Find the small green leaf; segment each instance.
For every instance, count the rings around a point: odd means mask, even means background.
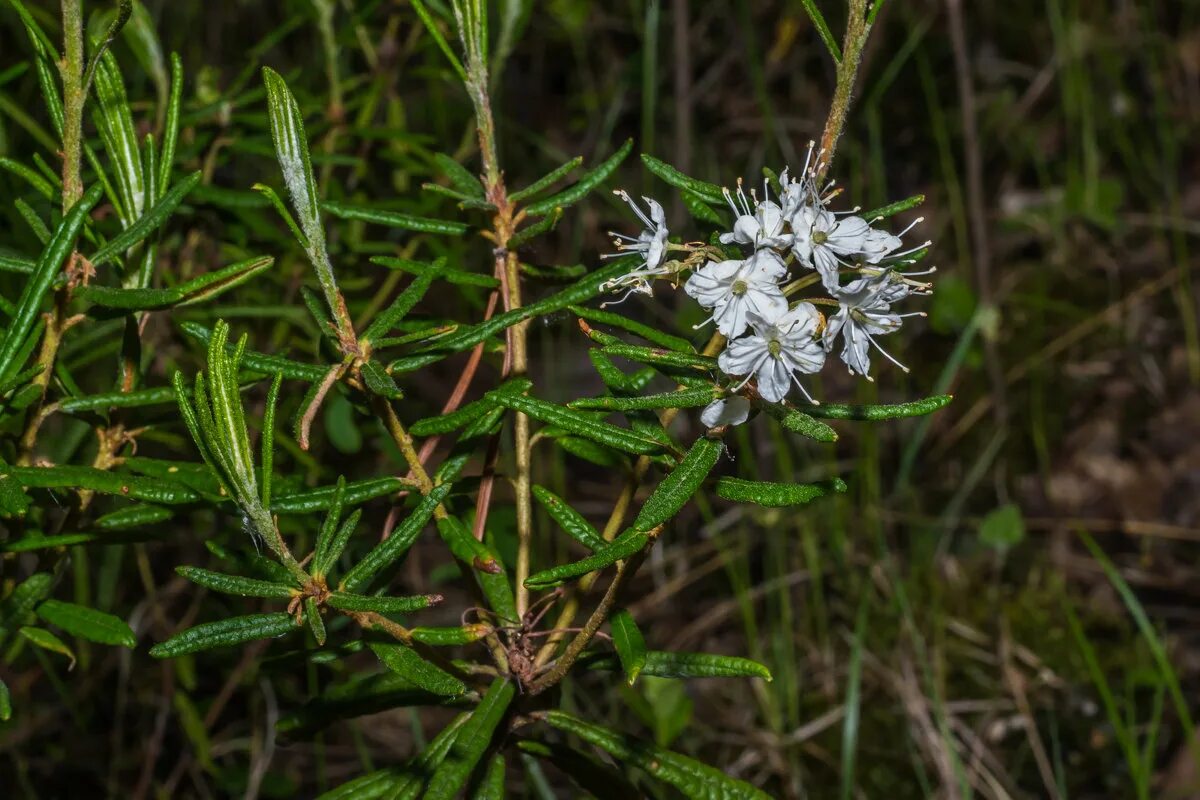
[[[93,60],[95,89],[98,102],[93,117],[116,178],[117,197],[112,198],[123,226],[129,228],[144,212],[147,200],[146,183],[142,160],[139,156],[139,143],[120,69],[111,51],[107,51]]]
[[[596,529],[578,512],[557,495],[542,486],[536,485],[532,487],[532,494],[556,523],[570,536],[593,552],[603,548],[608,544]]]
[[[446,261],[442,258],[435,262],[431,268],[422,274],[385,309],[377,315],[360,338],[366,341],[374,341],[385,336],[403,320],[411,310],[424,296],[434,281],[438,279],[445,269]]]
[[[714,386],[694,389],[687,389],[638,397],[615,397],[611,396],[579,399],[570,403],[568,407],[584,410],[603,410],[620,411],[698,407],[707,405],[720,396],[720,390]]]
[[[303,514],[327,509],[331,506],[336,487],[324,487],[278,497],[272,503],[271,511],[280,514]],[[408,487],[405,482],[395,476],[360,480],[346,485],[344,502],[347,507],[361,504],[375,498],[394,493]]]
[[[180,484],[161,479],[117,473],[92,467],[74,466],[40,467],[22,467],[0,466],[0,475],[8,474],[22,485],[31,488],[62,489],[88,489],[105,494],[117,495],[164,505],[193,503],[201,498],[196,492]]]
[[[299,362],[279,356],[261,353],[247,349],[243,351],[239,366],[242,370],[251,371],[265,375],[283,374],[284,378],[301,380],[311,383],[321,381],[329,370],[328,366],[316,365]],[[212,331],[197,323],[185,321],[180,323],[180,327],[188,336],[205,345],[211,341]],[[231,354],[234,349],[230,345],[228,349]]]
[[[440,278],[451,284],[473,286],[484,288],[496,288],[500,286],[500,281],[493,276],[457,269],[444,267],[438,271]],[[369,260],[374,264],[390,269],[404,271],[419,277],[434,271],[437,263],[430,264],[389,256],[374,256]]]
[[[442,730],[421,753],[404,765],[377,771],[353,780],[319,796],[318,800],[373,800],[386,797],[390,800],[416,800],[427,778],[446,757],[453,743],[469,715],[461,714]]]
[[[0,722],[6,722],[11,719],[13,710],[12,708],[10,691],[6,683],[0,678]]]
[[[625,143],[611,156],[596,167],[583,175],[577,183],[562,192],[526,206],[525,211],[531,216],[540,216],[551,212],[558,208],[564,209],[581,200],[609,177],[632,151],[633,139],[627,139]]]
[[[200,276],[176,287],[168,289],[155,289],[149,288],[135,289],[108,287],[93,284],[79,288],[76,293],[81,299],[96,305],[124,311],[156,310],[177,307],[184,307],[209,300],[245,282],[275,264],[272,257],[258,257],[240,262]]]
[[[130,392],[118,392],[65,398],[59,402],[59,410],[68,414],[74,414],[86,412],[104,412],[113,408],[129,408],[175,404],[175,396],[173,387],[157,387],[149,389],[143,389]]]
[[[24,626],[19,629],[18,633],[24,638],[39,648],[60,654],[69,659],[70,663],[68,669],[72,669],[77,661],[72,649],[51,632],[41,628],[29,626]]]
[[[466,195],[480,199],[484,199],[484,191],[480,180],[456,160],[442,153],[434,153],[434,160],[441,171],[451,182],[458,191]],[[510,195],[510,200],[514,198]]]
[[[1026,536],[1024,523],[1019,507],[1012,503],[1007,503],[992,511],[984,517],[980,525],[979,532],[980,541],[991,548],[1001,551],[1005,551],[1022,542]]]
[[[506,767],[504,756],[500,754],[496,754],[490,759],[487,770],[477,786],[470,796],[471,800],[505,800],[506,796],[505,791]]]
[[[396,597],[371,596],[335,591],[325,600],[330,607],[348,611],[371,611],[385,614],[408,613],[425,609],[442,602],[443,596],[436,594]]]
[[[446,434],[465,426],[485,415],[497,406],[492,400],[486,398],[466,404],[453,412],[422,419],[409,426],[409,431],[412,435],[421,437]]]
[[[721,771],[679,754],[584,721],[564,712],[553,710],[545,713],[544,720],[555,728],[575,735],[610,754],[620,763],[634,765],[644,770],[653,777],[676,788],[686,797],[696,800],[770,800],[770,796],[747,783],[728,777]]]
[[[602,422],[584,413],[529,396],[492,391],[487,396],[498,404],[519,412],[548,425],[552,425],[570,433],[618,450],[638,455],[656,453],[663,449],[661,442],[646,438],[633,431]]]
[[[725,223],[723,219],[703,197],[689,190],[681,189],[680,195],[687,210],[692,217],[698,221],[710,225],[723,226]]]
[[[538,221],[519,230],[508,240],[507,245],[508,250],[517,250],[535,238],[551,231],[556,227],[563,214],[562,208],[556,207]]]
[[[446,696],[456,696],[467,692],[467,686],[457,678],[419,655],[409,647],[395,643],[371,642],[369,647],[387,668],[403,677],[417,687],[434,694]]]
[[[131,649],[136,646],[136,638],[132,630],[125,621],[115,616],[95,609],[55,600],[49,599],[39,604],[36,610],[37,615],[44,621],[55,626],[72,635],[100,644],[124,646]]]
[[[171,658],[186,654],[222,647],[230,647],[254,640],[279,637],[296,629],[296,622],[288,612],[275,612],[240,616],[201,624],[180,632],[150,649],[150,655],[157,658]]]
[[[819,36],[832,57],[835,64],[840,64],[842,59],[841,51],[822,13],[816,5],[815,0],[800,0],[809,16]],[[866,216],[865,219],[871,219],[871,216]]]
[[[869,222],[873,222],[881,218],[886,218],[921,205],[925,199],[925,195],[916,195],[906,199],[863,213],[861,217]]]
[[[470,644],[483,638],[494,630],[491,626],[480,623],[475,623],[457,627],[416,627],[409,630],[410,635],[414,641],[431,646],[460,646]]]
[[[693,496],[715,466],[720,456],[723,446],[720,441],[701,436],[693,444],[688,452],[675,468],[664,478],[647,499],[638,514],[633,525],[636,530],[649,531],[673,518]]]
[[[408,550],[432,517],[434,512],[451,490],[452,484],[447,482],[433,488],[429,494],[423,498],[407,518],[385,539],[374,546],[342,579],[339,588],[348,593],[363,589],[377,573],[398,561]]]
[[[647,664],[647,653],[644,639],[628,609],[621,608],[614,611],[609,620],[613,643],[628,684],[632,686]]]
[[[492,742],[493,737],[516,693],[515,684],[506,678],[496,678],[455,739],[446,758],[432,775],[423,795],[424,800],[452,800],[462,788]]]
[[[324,646],[326,639],[326,630],[322,616],[320,606],[314,597],[309,596],[304,599],[305,618],[309,625],[311,631],[318,646]]]
[[[583,157],[579,156],[561,165],[522,189],[511,193],[508,197],[509,201],[518,202],[533,197],[568,175],[583,163]]]
[[[166,222],[189,192],[201,181],[202,173],[197,171],[185,178],[173,187],[152,207],[131,225],[105,244],[93,254],[91,260],[95,266],[99,266],[138,244]]]
[[[572,305],[568,309],[581,318],[600,324],[605,324],[625,330],[654,344],[672,351],[691,354],[696,351],[687,340],[671,335],[653,327],[616,313],[576,305]]]
[[[731,477],[723,477],[717,481],[716,494],[721,498],[736,502],[746,502],[768,507],[788,507],[806,504],[820,498],[836,493],[843,493],[848,490],[844,481],[837,479],[821,483],[795,484],[745,480]]]
[[[689,177],[674,167],[652,156],[643,153],[641,157],[645,167],[672,186],[690,192],[705,202],[715,205],[724,206],[725,202],[721,187],[714,184],[702,181]]]
[[[511,586],[499,557],[485,544],[475,539],[471,532],[454,516],[437,520],[437,529],[455,557],[469,567],[474,574],[492,611],[502,619],[515,622],[518,618]]]
[[[349,205],[337,202],[328,201],[321,204],[323,209],[334,216],[342,219],[363,221],[369,223],[421,232],[455,236],[461,236],[471,229],[467,224],[446,220],[411,215],[400,212]]]
[[[531,575],[525,581],[525,587],[534,590],[545,590],[627,559],[645,549],[653,540],[647,532],[631,530],[618,537],[611,543],[597,550],[593,555],[578,561],[560,565]]]
[[[838,440],[838,435],[834,429],[827,424],[813,418],[811,414],[781,405],[769,404],[763,406],[768,414],[775,418],[785,430],[805,436],[816,441],[831,443]]]
[[[711,372],[717,368],[716,359],[696,354],[682,353],[667,350],[624,344],[606,344],[601,350],[606,354],[625,358],[636,362],[684,369]]]
[[[865,420],[874,421],[927,415],[947,406],[954,397],[950,395],[941,395],[901,404],[885,405],[856,405],[834,404],[814,406],[808,409],[808,413],[813,416],[831,419],[852,420]]]
[[[296,586],[215,572],[196,567],[181,566],[176,568],[177,573],[192,582],[221,593],[239,596],[289,600],[297,594]]]
[[[124,530],[152,525],[171,519],[174,513],[171,509],[152,504],[143,503],[134,505],[103,515],[95,520],[95,527],[104,530]]]
[[[686,653],[652,651],[645,653],[645,660],[642,675],[666,678],[680,678],[684,679],[753,677],[771,681],[773,676],[764,665],[747,658],[699,653]]]
[[[53,576],[47,572],[39,572],[31,575],[15,587],[0,606],[0,643],[4,640],[11,631],[24,622],[26,618],[33,611],[36,604],[48,595],[53,585]]]

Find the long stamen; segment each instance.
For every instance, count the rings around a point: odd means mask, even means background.
[[[909,368],[908,368],[892,356],[883,348],[879,345],[869,332],[864,329],[861,332],[865,335],[868,341],[881,353],[890,361],[905,372],[910,372]]]
[[[914,228],[917,225],[924,221],[924,217],[918,217],[903,230],[899,233],[895,235],[901,238]]]
[[[654,230],[655,226],[652,222],[639,207],[626,191],[618,189],[614,190],[614,194],[622,198],[627,203],[647,229]]]
[[[820,402],[815,399],[811,395],[799,380],[795,372],[790,372],[790,376],[793,382],[811,404],[816,405],[820,405]]]

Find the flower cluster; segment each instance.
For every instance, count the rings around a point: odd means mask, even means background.
[[[934,272],[901,272],[899,268],[915,262],[930,242],[902,251],[902,238],[921,218],[896,235],[872,226],[884,218],[865,219],[857,208],[836,213],[828,207],[837,194],[832,183],[819,187],[820,155],[814,165],[812,147],[799,179],[790,177],[786,169],[779,175],[777,199],[772,199],[768,181],[764,181],[762,198],[753,190],[747,195],[739,179],[736,191],[722,190],[735,219],[731,230],[719,235],[721,246],[670,243],[662,205],[647,197],[648,215],[623,190],[616,193],[632,207],[646,228],[636,238],[613,233],[617,251],[606,258],[636,254],[642,262],[607,288],[651,295],[653,280],[689,274],[683,290],[711,315],[699,327],[712,322],[728,342],[717,360],[721,371],[739,381],[729,387],[730,395],[706,407],[701,420],[708,426],[739,424],[749,417],[750,402],[741,392],[753,381],[753,390],[764,402],[782,403],[793,383],[810,402],[817,403],[801,382],[800,376],[819,372],[841,339],[840,356],[851,372],[870,379],[872,348],[902,369],[908,370],[880,346],[876,338],[897,331],[905,317],[924,315],[920,312],[899,314],[891,306],[911,294],[929,294],[931,286],[914,278]],[[824,296],[801,299],[794,296],[811,285],[822,288]],[[669,260],[672,250],[688,254],[681,259]],[[830,309],[828,319],[818,307]]]

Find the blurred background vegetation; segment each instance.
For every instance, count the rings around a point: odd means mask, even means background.
[[[1200,536],[1200,355],[1192,274],[1200,216],[1200,4],[1191,0],[888,0],[869,45],[835,171],[849,207],[926,194],[917,236],[932,238],[938,273],[928,315],[888,343],[911,374],[884,365],[871,385],[829,369],[814,395],[828,399],[897,402],[949,390],[956,402],[931,419],[850,427],[829,447],[788,438],[768,419],[736,431],[760,456],[727,467],[745,478],[844,476],[851,493],[799,513],[707,507],[656,550],[631,606],[652,646],[751,655],[771,667],[774,682],[643,680],[635,691],[601,680],[568,684],[570,702],[597,717],[699,756],[779,797],[1200,797],[1193,724],[1200,659],[1196,541]],[[477,167],[469,101],[408,3],[397,0],[143,0],[144,14],[114,46],[144,132],[154,130],[168,80],[163,54],[179,51],[187,74],[180,162],[205,174],[170,233],[169,283],[251,254],[276,255],[277,267],[200,311],[149,315],[146,356],[155,386],[200,354],[178,323],[226,318],[260,349],[311,359],[319,339],[297,299],[310,270],[294,242],[250,185],[278,182],[258,68],[266,64],[284,73],[305,110],[322,188],[333,199],[368,199],[443,218],[462,212],[420,184],[440,180],[431,155],[439,150]],[[242,546],[238,522],[201,511],[134,541],[70,551],[74,597],[131,620],[141,643],[133,653],[76,645],[75,669],[40,652],[4,676],[22,713],[0,728],[0,795],[149,797],[304,796],[409,753],[433,726],[405,708],[334,724],[312,739],[276,735],[272,725],[336,678],[315,659],[274,655],[266,644],[160,664],[144,652],[202,609],[256,610],[251,600],[205,598],[172,572],[177,564],[206,564],[205,541]],[[824,122],[834,70],[799,0],[506,0],[493,4],[492,46],[504,56],[494,87],[501,155],[512,185],[523,185],[576,154],[594,163],[632,136],[636,148],[717,184],[799,163]],[[393,296],[402,277],[367,262],[371,254],[445,256],[467,269],[490,270],[486,241],[399,234],[381,245],[354,222],[329,225],[338,274],[358,313]],[[382,431],[335,397],[308,455],[285,438],[277,471],[294,484],[396,472]],[[0,5],[0,155],[56,157],[19,19]],[[597,264],[607,229],[632,227],[622,206],[597,194],[523,257],[530,265]],[[565,316],[534,334],[534,377],[545,393],[597,383],[572,320]],[[570,493],[579,508],[602,516],[616,492],[609,469],[566,456],[538,481]],[[75,340],[64,357],[100,391],[112,381],[120,322]],[[41,246],[9,199],[30,194],[17,179],[0,171],[0,248],[29,255]],[[456,570],[433,545],[410,556],[403,575],[412,591],[443,591]],[[462,365],[449,362],[407,389],[410,420],[437,412]],[[662,328],[687,332],[699,313],[666,297],[630,300],[622,309]],[[63,461],[93,446],[87,426],[55,419],[43,458]],[[138,451],[191,451],[168,408]],[[630,159],[612,184],[668,201],[675,194]],[[564,776],[549,772],[526,796],[574,796]],[[708,235],[671,200],[672,231],[686,239]],[[468,597],[451,596],[433,624],[454,624]],[[28,3],[48,30],[57,30],[57,3]],[[0,578],[16,575],[26,555],[4,553]],[[501,507],[491,515],[500,543],[513,540]],[[818,0],[836,32],[842,4]],[[367,517],[381,527],[387,504],[374,504]]]

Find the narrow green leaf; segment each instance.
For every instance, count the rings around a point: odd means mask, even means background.
[[[528,577],[525,581],[526,587],[533,590],[545,590],[627,559],[645,549],[652,542],[652,537],[644,531],[629,531],[586,558],[538,572]]]
[[[263,67],[263,78],[267,93],[269,122],[277,156],[293,206],[296,210],[300,225],[309,243],[316,245],[319,241],[323,249],[324,233],[321,227],[318,192],[313,174],[307,138],[300,109],[282,76],[268,67]]]
[[[355,592],[365,587],[376,574],[395,563],[405,554],[432,517],[434,512],[451,490],[452,484],[448,482],[434,487],[428,495],[424,497],[406,519],[385,539],[374,546],[341,580],[339,588],[346,592]]]
[[[75,466],[40,467],[22,467],[0,466],[0,475],[10,475],[24,486],[34,488],[59,489],[88,489],[105,494],[117,495],[164,505],[174,505],[195,502],[201,498],[196,492],[180,484],[161,479],[117,473],[91,467]]]
[[[398,597],[369,596],[336,591],[329,595],[326,601],[333,608],[349,611],[371,611],[385,614],[408,613],[425,609],[441,603],[443,599],[442,595],[434,594]]]
[[[822,13],[816,5],[815,0],[800,0],[809,16],[819,36],[836,64],[840,64],[842,59],[841,51]]]
[[[274,264],[273,257],[255,257],[205,274],[170,289],[141,288],[137,289],[108,287],[92,284],[78,288],[76,295],[86,301],[100,306],[127,311],[157,310],[175,307],[184,307],[209,300],[245,282]]]
[[[463,427],[478,419],[492,409],[496,408],[496,404],[489,399],[484,398],[479,400],[469,403],[450,413],[421,419],[411,425],[408,430],[412,435],[421,437],[446,434]]]
[[[477,786],[470,796],[471,800],[505,800],[506,796],[505,791],[506,767],[504,756],[500,754],[496,754],[490,759],[487,770]]]
[[[50,599],[46,599],[36,607],[36,613],[44,621],[55,626],[72,635],[100,644],[124,646],[131,649],[136,646],[136,638],[132,630],[125,621],[113,615],[94,609],[74,604]]]
[[[328,509],[332,502],[336,487],[323,487],[275,498],[271,508],[272,512],[280,514],[301,514]],[[391,494],[406,488],[407,484],[397,477],[382,477],[369,479],[348,483],[345,492],[345,506],[355,506],[375,498]]]
[[[435,20],[426,8],[422,0],[412,0],[412,6],[419,16],[427,31],[434,40],[439,49],[447,59],[462,82],[468,83],[468,76],[457,56],[443,35]]]
[[[440,277],[446,266],[446,258],[440,258],[426,271],[417,277],[410,286],[397,296],[389,306],[375,317],[360,338],[366,341],[373,341],[386,335],[402,321],[412,309],[424,296],[434,281]]]
[[[492,391],[487,395],[498,404],[522,413],[545,424],[555,426],[575,435],[594,441],[614,449],[638,455],[660,452],[664,448],[660,442],[647,438],[633,431],[600,421],[583,413],[526,395],[504,393]]]
[[[746,502],[768,507],[787,507],[807,504],[812,501],[836,493],[843,493],[848,490],[844,481],[837,479],[820,483],[802,484],[795,484],[745,480],[731,477],[724,477],[718,480],[715,494],[724,499],[737,502]]]
[[[397,643],[370,642],[369,646],[372,651],[387,668],[403,677],[417,687],[434,694],[446,696],[455,696],[463,694],[467,691],[467,686],[460,680],[436,665],[423,658],[411,648]]]
[[[729,777],[720,771],[685,756],[584,721],[564,712],[552,710],[545,713],[544,720],[553,727],[578,736],[585,741],[607,752],[620,763],[634,765],[644,770],[651,776],[676,788],[686,797],[696,800],[770,800],[770,796],[747,783]]]
[[[161,188],[169,185],[174,165],[174,157],[177,144],[180,125],[180,112],[182,104],[183,84],[183,73],[182,62],[178,53],[172,52],[170,57],[171,63],[170,89],[164,125],[161,155],[158,166],[157,185]]]
[[[557,208],[566,208],[581,200],[609,177],[632,151],[633,139],[627,139],[625,143],[611,156],[593,169],[585,173],[577,183],[562,192],[526,206],[525,210],[531,216],[539,216],[549,213]]]
[[[695,388],[637,397],[616,397],[610,396],[580,399],[570,403],[569,407],[582,410],[603,410],[620,411],[698,407],[707,405],[721,395],[718,386]]]
[[[446,758],[432,775],[423,795],[424,800],[452,800],[462,788],[491,744],[494,735],[516,693],[515,684],[506,678],[496,678],[455,739]]]
[[[25,285],[17,305],[17,311],[0,341],[0,382],[6,379],[21,369],[23,363],[16,363],[16,357],[21,351],[38,318],[42,302],[60,271],[67,257],[74,247],[76,239],[91,209],[98,201],[102,193],[102,188],[97,184],[92,186],[67,214],[59,224]]]
[[[131,392],[120,392],[65,398],[59,402],[59,410],[68,414],[74,414],[86,412],[104,412],[114,408],[130,408],[174,404],[175,396],[173,387],[157,387],[149,389],[136,390]]]
[[[215,572],[198,567],[178,566],[175,572],[192,582],[218,592],[245,597],[255,597],[272,599],[289,600],[297,595],[296,586]]]
[[[830,443],[838,441],[838,435],[834,429],[827,424],[814,419],[812,415],[793,408],[775,404],[768,404],[763,406],[768,414],[777,420],[785,430],[802,435],[817,441]],[[812,406],[811,409],[825,408],[823,406]]]
[[[602,310],[572,304],[569,309],[579,317],[590,321],[623,329],[659,346],[676,352],[694,354],[695,350],[688,341],[622,315]]]
[[[494,630],[491,626],[480,623],[475,623],[457,627],[412,627],[409,632],[414,641],[431,646],[460,646],[470,644],[483,638]]]
[[[887,405],[855,405],[833,404],[814,406],[807,410],[810,415],[830,419],[857,420],[883,420],[927,415],[948,406],[954,397],[950,395],[940,395],[906,403]]]
[[[686,653],[655,651],[645,651],[640,675],[655,677],[680,679],[721,678],[761,678],[768,681],[773,680],[770,671],[763,665],[750,659],[739,657],[697,653]],[[588,659],[584,662],[590,669],[603,670],[615,670],[619,668],[629,675],[619,648],[615,660],[609,653]],[[614,645],[616,645],[616,632],[614,628]]]
[[[33,272],[36,266],[34,261],[9,254],[0,253],[0,271],[17,273],[22,274],[28,274]]]
[[[583,163],[583,157],[579,156],[561,165],[522,189],[509,194],[508,199],[514,202],[518,202],[535,196],[555,183],[564,178]]]
[[[71,648],[58,637],[46,629],[29,626],[24,626],[19,629],[18,634],[38,647],[45,650],[63,655],[70,661],[69,670],[75,666],[76,658]]]
[[[434,154],[434,160],[441,171],[451,182],[458,191],[466,195],[480,199],[484,199],[484,191],[480,179],[457,161],[449,156],[439,152]]]
[[[641,157],[646,168],[669,184],[676,187],[690,192],[704,201],[713,205],[724,206],[725,202],[721,187],[714,184],[702,181],[689,177],[674,167],[650,155],[643,153]]]
[[[415,800],[427,778],[445,758],[458,734],[469,715],[464,713],[459,715],[436,736],[421,753],[404,765],[377,771],[353,780],[319,796],[318,800],[374,800],[385,797],[391,800]]]
[[[700,222],[710,225],[722,226],[726,223],[722,218],[704,198],[694,192],[681,188],[680,195],[686,209],[693,218]]]
[[[147,201],[145,177],[139,151],[139,143],[121,73],[115,57],[110,51],[106,51],[95,61],[94,85],[98,102],[93,117],[116,178],[117,197],[112,198],[124,228],[129,228],[144,213]]]
[[[0,678],[0,722],[8,722],[12,717],[13,710],[12,708],[10,691],[6,683]]]
[[[879,219],[886,218],[921,205],[925,199],[925,194],[912,196],[908,198],[867,212],[861,215],[863,219],[873,222]]]
[[[39,572],[31,575],[15,587],[0,606],[0,643],[4,640],[10,632],[25,621],[26,617],[32,612],[37,603],[48,595],[53,585],[53,576],[47,572]]]
[[[339,560],[353,532],[357,527],[362,515],[362,509],[356,509],[341,524],[319,559],[314,558],[313,575],[325,578]]]
[[[502,619],[514,622],[518,619],[511,585],[499,557],[485,544],[475,539],[471,532],[455,517],[445,517],[437,521],[437,529],[455,557],[468,566],[475,576],[492,611]]]
[[[624,608],[619,608],[610,616],[609,621],[613,644],[628,684],[632,686],[647,664],[647,653],[644,639],[629,611]]]
[[[447,282],[456,285],[478,286],[484,288],[496,288],[500,286],[500,281],[492,276],[443,266],[438,272],[438,277]],[[371,256],[371,263],[390,269],[404,271],[419,277],[437,269],[437,264],[441,259],[431,264],[389,256]]]
[[[663,479],[643,505],[632,526],[638,531],[649,531],[671,519],[693,496],[715,466],[723,448],[720,441],[701,436],[694,443],[686,455],[672,471]]]
[[[313,575],[325,573],[317,566],[324,562],[325,554],[337,531],[342,516],[345,499],[346,482],[344,476],[339,476],[335,485],[332,501],[319,529],[314,547],[313,562]]]
[[[6,157],[0,157],[0,168],[9,172],[29,183],[32,188],[48,200],[52,200],[56,193],[56,187],[38,172],[22,163]]]
[[[507,245],[508,250],[517,250],[535,238],[551,231],[556,227],[563,214],[562,207],[556,207],[538,221],[519,230],[508,240]]]
[[[455,236],[467,233],[471,229],[467,224],[453,221],[417,216],[395,211],[348,205],[340,202],[329,201],[322,203],[322,208],[329,213],[341,219],[365,221],[369,223],[421,232]]]
[[[271,504],[273,477],[275,421],[278,399],[283,377],[281,373],[275,373],[266,400],[260,446],[261,502],[264,507],[269,508]]]
[[[197,171],[182,180],[167,192],[147,211],[132,224],[96,251],[91,258],[94,265],[99,266],[113,259],[141,242],[167,221],[188,193],[201,181],[202,173]]]
[[[531,492],[550,516],[566,533],[592,551],[600,550],[608,544],[597,530],[577,511],[556,494],[539,485],[534,485]]]
[[[308,364],[279,356],[266,354],[250,350],[244,350],[240,364],[241,369],[268,375],[282,374],[284,378],[300,380],[312,383],[322,380],[328,370],[327,366]],[[185,321],[180,323],[180,327],[188,336],[205,345],[211,341],[212,331],[197,323]]]
[[[288,612],[272,612],[235,617],[201,624],[180,632],[150,649],[150,655],[157,658],[169,658],[215,648],[235,646],[253,640],[278,637],[296,630],[296,622]]]
[[[326,639],[326,630],[322,616],[320,606],[314,597],[309,596],[304,599],[305,618],[309,625],[311,631],[318,646],[324,646]]]
[[[153,525],[170,519],[174,513],[171,509],[157,505],[144,503],[130,506],[101,516],[95,520],[95,527],[105,531],[124,530]]]

